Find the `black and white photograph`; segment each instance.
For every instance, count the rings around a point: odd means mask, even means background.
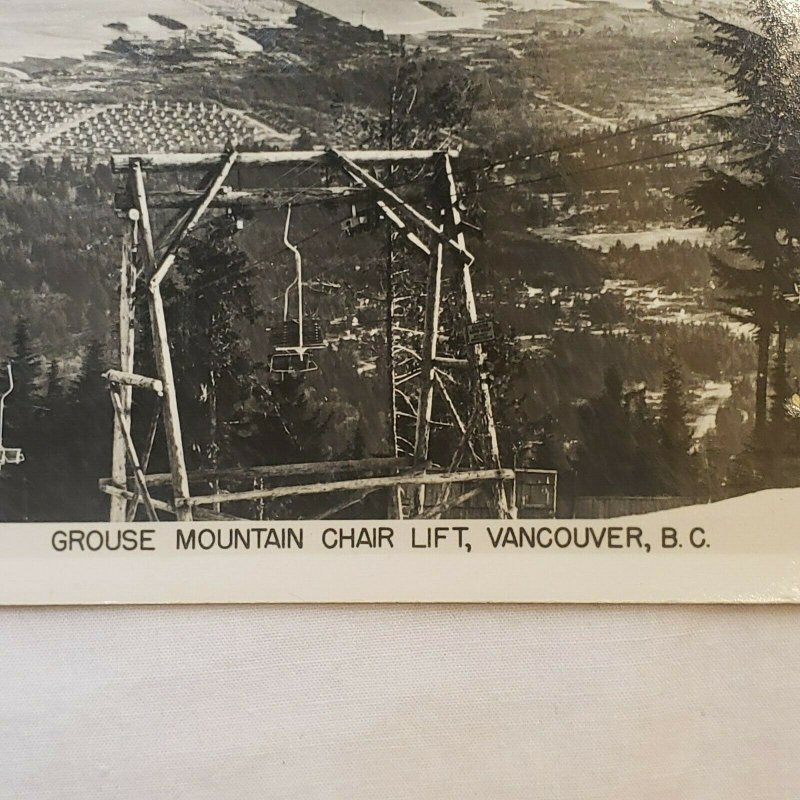
[[[793,0],[143,0],[3,0],[0,30],[0,520],[5,522],[92,521],[489,519],[608,518],[711,503],[800,484],[800,12]]]

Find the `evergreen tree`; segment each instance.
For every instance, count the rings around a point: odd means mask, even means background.
[[[735,263],[714,258],[714,270],[733,315],[753,323],[757,330],[757,364],[755,430],[757,443],[764,446],[766,433],[770,340],[774,330],[795,319],[795,309],[783,299],[796,283],[797,238],[800,233],[800,220],[796,212],[800,195],[795,176],[800,158],[800,130],[796,124],[800,107],[800,52],[797,47],[800,30],[797,15],[787,13],[781,0],[754,0],[750,11],[755,31],[703,14],[702,19],[712,29],[712,36],[700,44],[723,63],[726,84],[739,100],[735,112],[714,119],[714,127],[727,137],[728,168],[707,168],[704,178],[686,196],[695,213],[694,221],[711,229],[728,228],[733,230],[732,250],[748,258]]]
[[[72,162],[71,156],[66,152],[62,157],[59,168],[59,177],[65,181],[70,182],[74,179],[75,173],[75,169]]]
[[[664,491],[664,461],[658,427],[646,402],[646,384],[641,383],[625,395],[623,401],[627,416],[627,427],[629,432],[630,468],[627,484],[622,487],[621,493],[649,496],[661,495]]]
[[[615,495],[656,496],[671,488],[670,474],[677,469],[678,473],[687,477],[687,483],[680,486],[682,491],[691,485],[689,470],[682,471],[677,458],[672,466],[665,443],[664,428],[655,422],[645,401],[646,385],[641,384],[626,392],[618,370],[613,367],[606,370],[603,393],[578,407],[578,447],[576,465],[577,495]],[[682,384],[678,381],[670,391],[669,416],[670,421],[685,417]],[[670,432],[687,450],[691,443],[678,436],[678,425],[668,424]],[[681,398],[680,403],[673,400],[676,394]]]
[[[44,173],[44,178],[49,182],[54,181],[57,175],[57,169],[54,160],[52,156],[47,156],[45,160]]]
[[[41,435],[36,419],[36,411],[39,401],[38,384],[40,376],[40,364],[31,342],[28,323],[21,317],[16,323],[13,341],[13,353],[10,360],[14,383],[14,391],[7,399],[3,441],[8,446],[21,447],[26,459],[24,463],[7,467],[0,476],[0,519],[7,521],[27,521],[35,518],[36,486],[36,466],[43,449]]]
[[[38,357],[33,349],[30,334],[29,325],[26,319],[20,318],[16,322],[13,340],[13,355],[11,359],[15,387],[14,394],[16,402],[22,406],[24,401],[26,405],[22,410],[23,416],[32,412],[32,402],[40,375],[40,365]]]
[[[675,494],[684,494],[694,486],[692,459],[690,453],[692,445],[692,434],[686,419],[687,409],[682,372],[675,358],[674,352],[670,352],[664,374],[663,389],[660,412],[659,427],[665,470],[664,481],[668,490]]]
[[[18,175],[18,183],[22,186],[34,187],[42,180],[42,172],[41,167],[35,161],[31,159],[21,166]]]
[[[418,52],[412,57],[407,57],[401,45],[394,79],[388,88],[388,112],[386,116],[365,122],[365,144],[389,147],[437,147],[441,145],[444,131],[464,131],[471,117],[477,96],[477,87],[470,74],[462,65],[430,57],[422,57]]]
[[[323,451],[323,436],[330,424],[335,411],[332,405],[321,402],[314,387],[298,376],[285,376],[271,385],[271,395],[277,417],[290,446],[284,452],[284,460],[295,460],[310,461],[323,460],[327,454]]]
[[[787,418],[785,408],[786,399],[791,395],[787,359],[787,344],[790,328],[790,322],[779,320],[776,346],[772,368],[772,400],[770,420],[772,446],[780,446],[787,431]]]
[[[258,385],[259,365],[253,360],[250,344],[243,334],[246,326],[254,324],[262,313],[253,298],[253,287],[248,274],[246,255],[236,245],[230,220],[218,218],[206,227],[204,233],[194,237],[180,254],[176,264],[176,279],[165,290],[181,419],[187,456],[193,468],[217,468],[223,453],[233,461],[237,460],[231,449],[238,439],[234,432],[241,418],[244,403]]]
[[[93,176],[94,182],[99,192],[107,196],[112,196],[115,188],[114,177],[110,167],[107,163],[99,162],[94,169]]]
[[[44,407],[47,412],[51,413],[58,409],[63,402],[65,394],[65,389],[64,384],[61,378],[58,360],[52,359],[49,365],[46,381],[46,391],[44,397]]]
[[[624,405],[623,383],[617,368],[611,367],[605,371],[603,394],[579,406],[579,445],[577,470],[580,493],[595,495],[633,494],[632,479],[633,442],[628,418]]]
[[[74,458],[82,443],[75,437],[76,432],[74,426],[76,419],[70,408],[71,398],[56,360],[52,360],[49,366],[37,416],[37,432],[41,447],[31,453],[31,465],[35,470],[35,478],[37,489],[32,517],[39,521],[71,519],[91,519],[87,514],[79,514],[80,508],[76,507],[80,499],[73,481],[75,474]],[[94,495],[97,490],[95,484],[92,496],[85,499],[98,500]],[[99,472],[103,465],[96,465]]]
[[[53,412],[52,427],[57,437],[62,437],[63,444],[59,449],[63,456],[63,464],[52,461],[52,467],[65,467],[54,488],[56,496],[50,506],[56,510],[56,518],[87,520],[103,519],[108,514],[108,500],[98,489],[98,480],[109,474],[111,459],[111,444],[113,424],[113,411],[102,374],[106,369],[104,345],[93,340],[85,349],[79,374],[68,396],[62,415],[56,406]]]

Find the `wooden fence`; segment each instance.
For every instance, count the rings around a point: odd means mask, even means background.
[[[629,496],[583,496],[575,499],[573,516],[580,519],[607,518],[640,514],[705,503],[708,501],[704,498],[673,496],[639,497]]]

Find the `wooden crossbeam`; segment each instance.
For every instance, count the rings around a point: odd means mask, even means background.
[[[314,199],[324,200],[344,196],[349,197],[360,191],[352,186],[269,188],[247,191],[229,191],[218,194],[209,204],[209,208],[220,209],[232,208],[275,209],[283,208],[290,199],[302,195],[304,201]],[[176,192],[149,192],[149,202],[151,209],[188,209],[194,207],[203,194],[201,190],[185,190]],[[124,211],[124,203],[119,208]]]
[[[222,480],[244,480],[262,478],[284,478],[345,473],[384,473],[413,468],[413,459],[402,457],[375,457],[364,459],[272,465],[214,470],[204,470],[191,472],[188,476],[192,483],[217,479]],[[148,486],[156,486],[169,485],[171,477],[169,473],[145,475]]]
[[[409,228],[403,220],[384,199],[377,199],[377,205],[388,219],[410,243],[427,255],[431,256],[431,250],[425,243],[414,231]],[[357,167],[353,163],[353,169],[349,169],[345,164],[345,171],[356,183],[361,189],[366,189],[368,185],[363,176],[356,171]]]
[[[108,370],[102,375],[109,383],[136,388],[141,388],[150,390],[159,395],[163,395],[163,384],[160,380],[132,373],[115,370]]]
[[[238,492],[222,492],[189,498],[188,503],[193,507],[200,505],[211,505],[220,503],[295,496],[372,488],[428,484],[471,483],[485,481],[514,480],[514,471],[509,469],[489,469],[450,473],[428,473],[358,479],[260,489]]]
[[[138,162],[147,170],[153,172],[207,169],[219,164],[221,152],[207,153],[114,154],[110,158],[112,170],[116,173],[126,172],[134,162]],[[342,155],[358,163],[382,163],[419,162],[428,160],[438,153],[446,152],[457,158],[458,152],[454,150],[443,151],[426,149],[411,150],[352,150],[342,151]],[[317,162],[323,165],[327,160],[327,150],[311,150],[309,151],[279,151],[245,152],[241,153],[239,163],[243,166],[264,166],[306,162]]]
[[[470,363],[468,359],[455,358],[437,355],[434,359],[434,365],[438,367],[449,368],[466,369],[470,367]]]

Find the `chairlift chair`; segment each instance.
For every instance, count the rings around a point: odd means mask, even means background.
[[[368,210],[358,210],[356,206],[352,204],[351,209],[351,215],[341,223],[342,232],[349,237],[361,232],[368,230],[374,227],[373,215]]]
[[[12,392],[14,387],[12,369],[10,362],[7,366],[8,384],[8,388],[4,393],[0,394],[0,470],[5,464],[18,465],[24,462],[24,456],[22,450],[19,448],[6,447],[3,443],[4,417],[5,403],[6,399]]]
[[[291,216],[291,205],[288,206],[284,235],[284,244],[293,253],[295,262],[295,277],[285,291],[283,320],[280,329],[273,337],[273,353],[270,359],[270,371],[284,375],[292,375],[316,371],[318,367],[311,357],[309,351],[324,348],[323,332],[319,321],[314,319],[305,320],[303,301],[303,289],[302,258],[298,248],[289,241],[289,231]],[[296,318],[290,318],[290,297],[293,290],[297,293]]]

